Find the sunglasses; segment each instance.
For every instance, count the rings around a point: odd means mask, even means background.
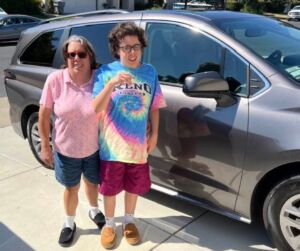
[[[83,59],[87,57],[87,53],[85,52],[69,52],[71,53],[67,53],[67,57],[70,59],[75,59],[76,55],[81,59]]]
[[[142,45],[140,44],[136,44],[132,46],[129,45],[123,46],[118,47],[124,52],[129,53],[133,50],[134,51],[140,51],[142,49]]]

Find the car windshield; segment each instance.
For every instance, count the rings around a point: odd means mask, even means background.
[[[292,9],[294,10],[300,10],[300,6],[297,6]]]
[[[254,18],[234,19],[224,19],[216,21],[215,24],[229,35],[243,44],[271,64],[278,70],[300,83],[300,52],[299,48],[300,40],[300,29],[286,23],[267,18],[255,17]]]

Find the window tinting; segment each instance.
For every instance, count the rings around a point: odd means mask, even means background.
[[[20,59],[21,63],[26,64],[45,66],[52,66],[54,57],[63,31],[61,30],[55,30],[57,31],[48,32],[43,34],[34,41],[25,51],[22,55]]]
[[[247,64],[234,54],[227,50],[226,50],[225,54],[224,69],[223,78],[228,82],[229,88],[232,93],[238,94],[242,96],[247,96],[248,92],[247,87],[248,77],[247,79],[248,66]]]
[[[243,44],[269,63],[277,70],[297,81],[300,83],[300,54],[299,50],[300,38],[300,29],[296,28],[289,24],[270,19],[261,18],[244,18],[240,20],[230,19],[222,20],[222,22],[216,22],[216,25],[229,35]]]
[[[250,92],[250,96],[252,96],[262,90],[266,85],[263,79],[252,69],[250,71],[249,78]]]
[[[194,73],[208,71],[215,71],[220,72],[221,66],[220,68],[222,57],[222,47],[211,39],[196,31],[172,24],[150,23],[147,26],[148,47],[145,50],[143,58],[145,62],[150,63],[156,68],[160,81],[175,83],[182,83],[187,75]]]
[[[97,62],[101,64],[106,64],[111,62],[114,60],[112,56],[111,55],[108,45],[108,35],[111,30],[116,24],[117,23],[109,23],[107,24],[100,24],[85,26],[78,27],[72,28],[71,33],[71,35],[80,35],[84,37],[90,41],[94,47],[96,54],[97,58]]]

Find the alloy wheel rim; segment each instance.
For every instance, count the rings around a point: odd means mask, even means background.
[[[281,209],[280,214],[280,225],[281,231],[289,245],[294,249],[292,250],[300,250],[300,194],[298,194],[293,196],[285,202]]]
[[[40,156],[41,150],[41,140],[38,129],[38,122],[36,122],[32,125],[31,134],[31,138],[32,144],[37,155]],[[52,148],[52,144],[51,135],[49,135],[50,143],[51,148]]]

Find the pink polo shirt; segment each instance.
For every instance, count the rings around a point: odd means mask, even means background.
[[[85,84],[79,87],[73,82],[68,72],[68,69],[62,69],[51,73],[48,77],[45,84],[40,101],[40,104],[48,108],[53,109],[54,116],[53,141],[54,150],[68,157],[79,158],[90,156],[98,150],[98,122],[95,111],[92,106],[92,92],[95,72],[93,70],[92,78]]]

